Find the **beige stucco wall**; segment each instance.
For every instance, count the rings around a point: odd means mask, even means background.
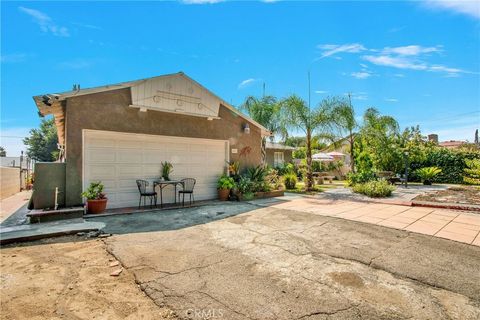
[[[6,198],[19,192],[20,190],[20,168],[0,167],[0,199]]]
[[[206,118],[154,111],[141,112],[137,109],[129,107],[131,103],[130,89],[120,89],[112,91],[70,98],[66,102],[65,108],[66,118],[66,192],[66,205],[76,205],[81,203],[82,179],[82,129],[88,129],[147,134],[226,140],[229,140],[231,149],[238,149],[236,154],[230,152],[230,160],[239,161],[243,167],[253,166],[261,163],[261,133],[259,128],[250,123],[250,134],[244,134],[243,125],[248,121],[221,105],[218,113],[221,119],[209,121]],[[245,156],[240,156],[241,150],[245,148],[251,151]]]
[[[266,159],[267,163],[270,167],[274,167],[274,153],[277,152],[283,152],[284,154],[284,163],[288,163],[292,161],[292,150],[276,149],[266,149]]]

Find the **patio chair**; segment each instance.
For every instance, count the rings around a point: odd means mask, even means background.
[[[181,194],[183,196],[182,201],[182,206],[184,206],[185,194],[189,194],[190,198],[189,199],[189,205],[193,204],[192,203],[192,197],[194,202],[193,190],[196,183],[196,179],[190,178],[186,178],[181,180],[182,182],[183,189],[179,191],[179,198]]]
[[[136,183],[140,194],[139,205],[138,207],[140,210],[141,206],[142,197],[144,200],[144,206],[146,206],[146,199],[149,198],[150,200],[150,207],[152,207],[152,199],[156,208],[157,204],[157,192],[154,191],[156,190],[151,191],[147,191],[147,188],[149,184],[149,182],[144,180],[136,180]]]

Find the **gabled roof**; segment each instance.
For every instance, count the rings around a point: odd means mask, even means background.
[[[54,115],[60,144],[64,144],[64,105],[62,102],[69,98],[121,89],[125,88],[129,88],[140,83],[153,79],[176,76],[181,76],[197,85],[219,100],[221,104],[231,111],[237,114],[261,130],[262,136],[270,136],[271,132],[260,124],[247,116],[209,90],[199,83],[182,72],[171,74],[169,74],[153,77],[107,85],[58,93],[37,95],[33,97],[41,116],[52,114]]]
[[[266,142],[266,149],[270,149],[285,150],[295,150],[296,148],[289,146],[286,145],[281,143],[271,142]]]

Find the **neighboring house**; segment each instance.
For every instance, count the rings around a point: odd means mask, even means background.
[[[342,139],[320,151],[330,155],[334,157],[335,161],[343,161],[343,166],[331,173],[333,175],[339,178],[344,178],[351,170],[351,166],[350,145],[349,136]]]
[[[293,158],[292,154],[295,149],[294,147],[287,146],[283,144],[279,143],[271,142],[266,142],[266,160],[267,164],[271,167],[277,167],[282,165],[285,163],[291,162]]]
[[[450,149],[458,149],[462,147],[466,142],[465,141],[461,141],[452,140],[448,141],[444,141],[439,143],[438,145],[441,147],[447,148]]]
[[[196,200],[217,198],[216,183],[219,176],[226,171],[227,161],[238,161],[245,166],[254,166],[262,163],[262,138],[271,134],[268,130],[243,114],[192,79],[181,72],[173,74],[117,84],[56,94],[46,94],[33,97],[42,116],[52,114],[55,118],[59,141],[62,148],[62,159],[66,164],[65,202],[67,207],[82,204],[81,192],[93,181],[103,181],[108,200],[108,208],[137,206],[139,197],[135,179],[143,179],[150,181],[160,178],[161,162],[168,161],[173,164],[172,179],[179,179],[187,177],[196,178],[195,195]],[[173,201],[173,187],[169,195],[164,197],[164,203]]]

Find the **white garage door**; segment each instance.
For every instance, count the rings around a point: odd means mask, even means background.
[[[109,200],[108,208],[138,206],[139,194],[135,180],[142,179],[151,182],[159,178],[161,174],[161,162],[166,161],[173,163],[172,179],[179,179],[191,177],[197,180],[194,192],[195,200],[212,199],[217,198],[216,183],[219,176],[224,172],[228,158],[228,141],[136,134],[88,130],[84,130],[84,143],[83,186],[84,190],[91,182],[100,181],[105,185],[105,192]],[[172,185],[164,188],[164,203],[173,202],[175,197]]]

